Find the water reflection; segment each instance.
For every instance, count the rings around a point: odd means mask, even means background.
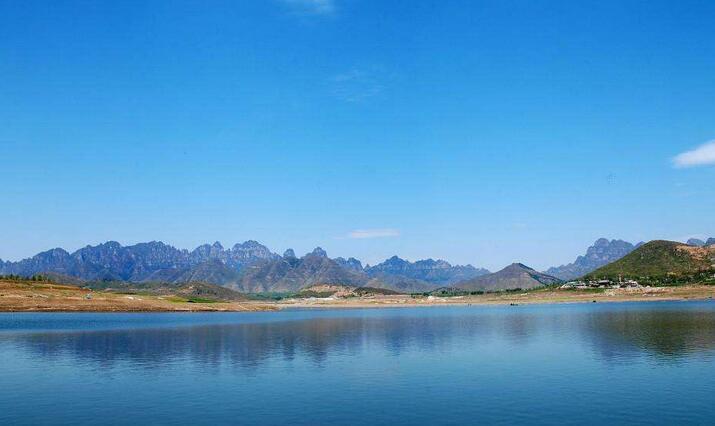
[[[602,356],[610,360],[626,358],[644,353],[665,360],[676,360],[683,357],[707,351],[715,347],[715,312],[711,310],[662,310],[650,311],[640,310],[632,311],[623,311],[601,312],[587,316],[581,323],[580,329],[592,337],[594,346]]]
[[[468,348],[476,353],[492,344],[505,345],[515,350],[531,344],[547,344],[560,341],[582,342],[592,347],[593,353],[606,360],[621,359],[644,354],[669,359],[710,351],[715,347],[715,311],[711,308],[696,310],[633,310],[616,308],[603,310],[574,307],[562,309],[530,308],[525,309],[459,310],[445,310],[443,316],[431,311],[429,315],[395,315],[334,317],[263,323],[223,324],[147,329],[71,332],[41,332],[10,335],[0,340],[0,349],[9,344],[49,361],[68,356],[84,362],[89,361],[99,367],[107,367],[124,360],[148,368],[156,368],[186,359],[208,366],[219,366],[224,363],[247,369],[255,369],[275,357],[289,362],[301,356],[320,367],[332,353],[352,355],[376,347],[390,355],[397,356],[405,351],[414,350],[433,353],[447,353],[457,348]]]
[[[105,331],[36,333],[17,335],[12,338],[15,344],[49,360],[60,358],[68,354],[84,361],[93,361],[105,366],[123,360],[128,360],[150,367],[157,367],[188,356],[193,361],[211,365],[226,362],[249,368],[257,367],[272,357],[278,356],[289,361],[300,355],[319,365],[333,352],[348,354],[360,352],[368,345],[375,345],[394,355],[414,346],[427,351],[446,350],[456,340],[485,339],[498,332],[492,318],[486,317],[466,325],[459,317],[437,317],[423,318],[415,317],[373,318],[357,317],[353,318],[322,318],[285,322],[213,325],[159,329],[115,330]]]

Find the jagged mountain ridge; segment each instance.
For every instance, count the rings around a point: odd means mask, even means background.
[[[0,264],[0,274],[13,274],[27,276],[49,272],[72,276],[86,280],[101,281],[120,281],[139,282],[174,276],[185,272],[189,269],[215,259],[228,267],[237,270],[256,262],[280,257],[258,242],[250,240],[240,244],[235,244],[231,249],[225,249],[217,242],[211,245],[207,244],[198,247],[192,251],[181,249],[156,241],[128,246],[123,246],[117,242],[111,241],[94,246],[87,246],[70,254],[63,249],[57,248],[40,253],[30,258],[15,262],[5,262]]]
[[[246,268],[239,279],[233,283],[228,283],[227,286],[238,291],[254,293],[263,292],[294,292],[306,287],[318,284],[336,284],[356,286],[366,286],[372,281],[362,270],[358,271],[342,265],[337,261],[329,258],[324,250],[319,247],[300,258],[295,257],[294,252],[290,249],[283,257],[257,263]]]
[[[453,266],[446,261],[429,259],[410,262],[395,256],[373,267],[365,267],[355,257],[329,259],[324,249],[317,248],[310,254],[310,258],[297,258],[293,249],[287,249],[282,257],[255,241],[250,240],[226,250],[220,243],[204,244],[191,251],[181,249],[156,241],[126,246],[112,240],[95,246],[87,246],[71,253],[59,248],[50,250],[17,262],[0,262],[0,274],[14,274],[28,276],[38,274],[48,274],[86,281],[121,281],[137,283],[152,282],[174,283],[203,282],[222,285],[248,292],[279,291],[293,291],[318,283],[329,283],[361,286],[366,285],[405,292],[427,291],[488,272],[484,269],[458,265]]]
[[[585,275],[595,270],[600,267],[620,259],[628,254],[638,247],[643,244],[642,242],[635,245],[631,243],[621,240],[601,238],[594,242],[594,244],[588,248],[585,255],[580,256],[572,263],[555,267],[549,268],[545,273],[563,280],[571,280]]]
[[[393,279],[418,280],[439,287],[452,284],[454,283],[490,273],[491,272],[483,268],[476,268],[471,265],[451,265],[450,263],[440,259],[436,260],[430,259],[420,260],[412,262],[402,259],[397,256],[394,256],[377,265],[365,268],[366,273],[370,276],[376,278],[388,276],[393,277]]]

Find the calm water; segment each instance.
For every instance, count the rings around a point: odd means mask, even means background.
[[[398,424],[521,423],[567,424],[572,423],[713,424],[715,420],[715,302],[680,302],[676,303],[558,305],[506,307],[456,307],[231,314],[0,314],[0,424],[349,424]]]

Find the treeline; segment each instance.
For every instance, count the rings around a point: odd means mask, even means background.
[[[643,276],[624,274],[610,274],[588,275],[581,279],[587,281],[591,280],[598,281],[596,280],[607,279],[616,282],[623,280],[636,280],[640,285],[661,286],[675,286],[693,284],[715,284],[715,270],[701,271],[696,273],[686,274],[674,274]]]
[[[11,281],[34,282],[52,282],[49,277],[37,274],[30,276],[24,276],[13,274],[8,275],[0,275],[0,280]]]
[[[429,292],[413,293],[410,295],[413,297],[426,297],[430,296],[445,297],[465,296],[474,295],[492,294],[513,293],[526,291],[521,288],[505,289],[483,290],[465,290],[454,288],[441,288]],[[544,286],[548,288],[552,286]]]

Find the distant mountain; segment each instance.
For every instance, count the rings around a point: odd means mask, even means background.
[[[471,265],[453,265],[443,260],[435,260],[431,259],[419,260],[413,263],[395,256],[394,256],[381,263],[371,267],[366,268],[365,271],[369,276],[383,280],[389,277],[388,281],[421,281],[434,288],[445,286],[461,281],[483,275],[490,274],[488,270],[481,268],[476,268]]]
[[[616,279],[620,277],[624,279],[640,279],[648,282],[670,277],[688,276],[706,271],[715,271],[715,246],[698,247],[685,244],[679,242],[656,240],[643,245],[621,259],[598,269],[588,274],[585,279],[599,279],[603,278]]]
[[[180,250],[160,242],[141,243],[130,246],[123,246],[113,240],[96,246],[87,246],[71,254],[59,247],[18,262],[5,262],[0,265],[0,274],[14,274],[26,276],[42,273],[53,273],[71,276],[90,281],[125,281],[134,282],[176,279],[180,275],[209,261],[218,261],[228,268],[238,271],[244,267],[260,261],[280,258],[264,246],[254,241],[234,245],[231,249],[226,250],[217,242],[211,245],[205,244],[192,251]]]
[[[474,291],[475,290],[484,290],[488,291],[516,289],[530,289],[560,282],[558,278],[539,272],[527,266],[520,263],[514,263],[497,272],[457,283],[454,287],[458,289]]]
[[[363,267],[360,261],[352,257],[345,259],[341,257],[333,259],[333,260],[344,268],[358,272],[363,272]]]
[[[283,257],[258,263],[250,266],[245,269],[238,283],[228,285],[229,287],[242,292],[293,292],[317,284],[339,284],[359,287],[364,286],[370,282],[369,277],[360,271],[359,272],[343,266],[334,260],[329,258],[324,250],[319,247],[301,258],[296,258],[292,251]]]
[[[635,245],[622,240],[609,240],[604,238],[600,238],[594,242],[594,244],[588,248],[585,255],[579,257],[572,263],[556,267],[549,268],[545,273],[563,280],[571,280],[582,276],[596,269],[619,259],[631,252],[642,243]]]
[[[710,239],[709,237],[705,243],[705,246],[711,246],[715,245],[715,238],[711,237]]]
[[[700,247],[705,246],[706,242],[700,239],[695,238],[691,238],[687,240],[686,244],[691,246]]]

